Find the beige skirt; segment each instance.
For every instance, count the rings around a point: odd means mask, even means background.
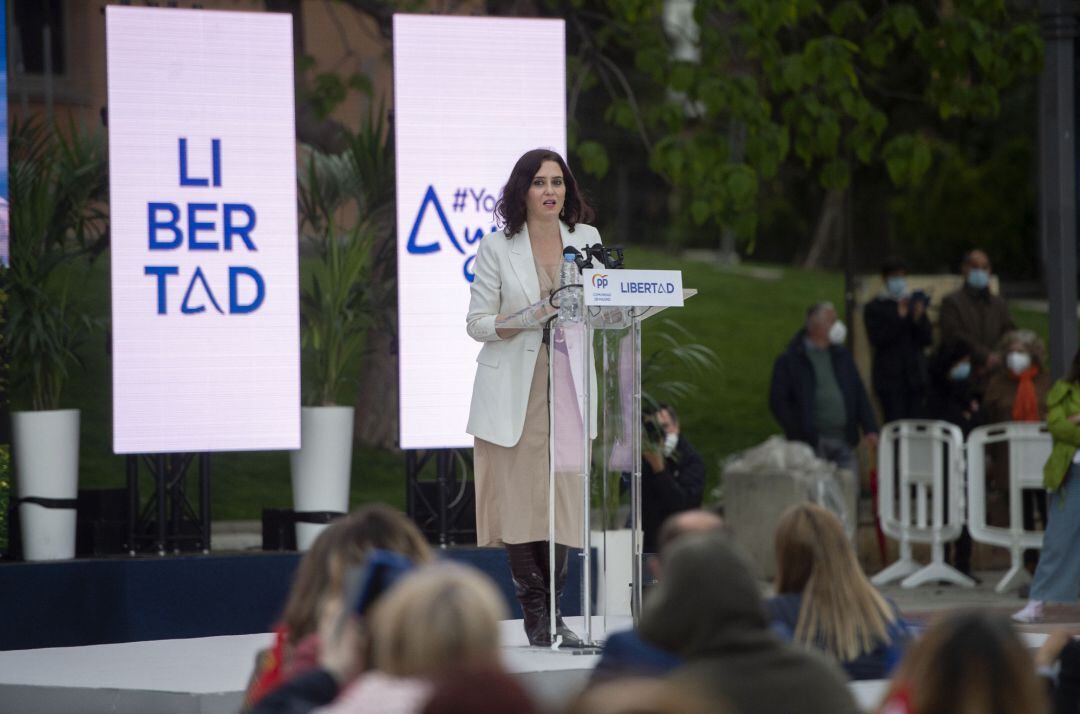
[[[549,494],[548,346],[541,344],[532,379],[522,435],[514,447],[504,447],[476,438],[474,454],[477,536],[478,546],[494,546],[547,540],[549,536],[548,510]],[[583,509],[580,474],[556,474],[555,515],[556,543],[581,548],[583,541],[581,533]]]

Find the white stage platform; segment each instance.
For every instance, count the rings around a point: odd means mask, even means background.
[[[24,714],[102,713],[119,714],[233,714],[238,711],[258,651],[272,643],[272,634],[258,634],[178,640],[168,640],[81,647],[0,652],[0,711]],[[579,655],[528,647],[520,620],[501,622],[505,664],[543,704],[556,710],[582,689],[598,659],[598,655]],[[865,710],[870,711],[878,704],[887,684],[883,681],[852,683],[852,692]],[[630,627],[629,617],[608,618],[612,632]],[[1039,647],[1047,635],[1024,633],[1029,648]],[[604,638],[602,617],[594,617],[594,638]],[[583,631],[581,618],[568,618],[568,624],[579,633]]]
[[[126,714],[234,714],[238,711],[259,650],[271,645],[272,634],[247,635],[0,652],[0,711],[24,714],[56,714],[64,712]],[[518,675],[537,698],[556,706],[574,696],[585,683],[599,656],[574,654],[529,647],[520,620],[501,622],[504,660],[508,670]],[[608,618],[612,632],[631,627],[629,617]],[[595,616],[593,637],[603,639],[603,618]],[[583,619],[570,617],[567,622],[577,633],[583,632]]]

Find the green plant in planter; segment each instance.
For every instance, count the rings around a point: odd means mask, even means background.
[[[357,361],[363,348],[365,332],[370,322],[367,282],[371,260],[372,228],[362,216],[350,226],[343,227],[339,216],[360,210],[356,195],[362,189],[355,165],[348,154],[330,155],[308,148],[305,166],[301,172],[299,198],[303,241],[301,255],[308,255],[301,278],[301,341],[308,367],[304,401],[310,405],[323,406],[336,404],[341,388],[355,378]]]
[[[107,240],[107,217],[103,207],[107,189],[106,156],[101,137],[82,133],[73,126],[64,133],[46,128],[41,122],[12,122],[10,164],[11,264],[5,275],[8,294],[8,317],[3,330],[9,356],[16,404],[26,403],[34,410],[57,409],[71,366],[79,363],[78,346],[99,323],[80,311],[71,298],[72,262],[100,251]]]
[[[718,356],[710,347],[692,341],[693,335],[672,319],[660,318],[642,335],[641,376],[641,408],[643,414],[656,411],[663,402],[677,406],[694,396],[698,391],[698,382],[707,378],[720,367]],[[597,519],[608,529],[621,527],[624,522],[618,510],[623,498],[628,495],[623,484],[624,475],[616,473],[604,474],[605,481],[596,485],[592,500],[594,509],[603,509],[597,513]],[[606,400],[608,413],[620,413],[622,408],[619,390],[606,390],[602,397]],[[657,448],[642,432],[642,452]],[[620,423],[609,424],[609,429],[620,430]],[[629,335],[618,335],[616,339],[629,339]],[[612,350],[620,349],[618,343],[610,345]]]

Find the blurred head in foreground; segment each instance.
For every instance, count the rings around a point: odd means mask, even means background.
[[[295,643],[316,631],[320,609],[325,600],[341,593],[347,570],[363,563],[368,553],[374,549],[386,550],[405,556],[419,566],[434,560],[429,547],[414,523],[402,513],[385,505],[375,504],[360,509],[331,523],[318,537],[300,562],[282,618],[289,641]]]
[[[710,701],[691,687],[680,686],[670,680],[643,678],[629,678],[597,685],[586,690],[568,710],[568,714],[725,714],[731,711],[728,707]]]
[[[484,575],[467,567],[451,563],[438,563],[420,569],[407,576],[374,605],[369,618],[372,656],[372,663],[377,670],[399,677],[431,677],[453,667],[493,667],[499,664],[499,621],[508,615],[503,599],[494,586]]]
[[[932,626],[909,650],[894,676],[889,690],[879,710],[879,714],[1042,714],[1047,711],[1045,693],[1035,673],[1033,662],[1008,620],[975,611],[947,616]]]

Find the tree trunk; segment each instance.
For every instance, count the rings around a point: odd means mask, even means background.
[[[802,267],[807,268],[819,268],[825,266],[828,262],[830,257],[836,253],[835,248],[841,244],[843,225],[844,190],[827,190],[810,248],[803,262]]]
[[[397,449],[399,432],[398,409],[398,369],[395,333],[379,326],[369,329],[366,353],[362,362],[356,401],[355,434],[357,441],[361,446],[383,449]],[[396,313],[396,306],[390,309]]]
[[[392,203],[372,217],[377,237],[372,249],[372,270],[369,283],[376,292],[371,295],[370,301],[376,320],[368,330],[358,383],[354,433],[360,446],[383,449],[397,449],[399,432],[398,389],[398,349],[396,243],[396,219]]]

